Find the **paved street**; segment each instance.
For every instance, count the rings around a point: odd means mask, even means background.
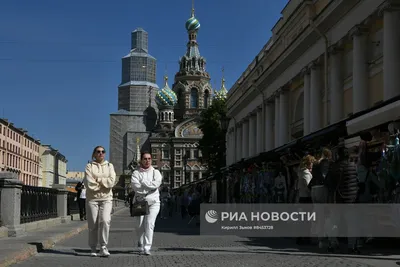
[[[159,220],[156,225],[156,231],[152,256],[141,256],[132,250],[136,240],[133,233],[132,220],[127,210],[113,216],[109,249],[111,254],[111,258],[90,258],[87,246],[87,231],[56,245],[52,250],[44,251],[32,258],[15,266],[44,266],[48,267],[63,266],[111,266],[115,267],[122,266],[224,266],[283,266],[287,267],[324,266],[358,267],[365,266],[393,267],[398,266],[393,259],[376,259],[372,256],[328,255],[321,255],[313,248],[308,251],[300,251],[293,241],[288,239],[251,239],[232,236],[200,236],[198,228],[194,224],[188,225],[178,217],[165,220]]]

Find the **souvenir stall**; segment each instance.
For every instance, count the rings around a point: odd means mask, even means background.
[[[386,125],[384,127],[376,128],[366,133],[360,134],[360,142],[357,151],[358,178],[363,185],[361,189],[364,193],[359,201],[363,202],[384,203],[400,203],[400,146],[399,142],[400,130],[400,122],[394,122]],[[364,168],[364,174],[362,171]]]

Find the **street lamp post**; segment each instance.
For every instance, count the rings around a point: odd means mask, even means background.
[[[220,118],[220,125],[222,132],[223,130],[224,141],[224,145],[225,147],[223,155],[223,166],[226,167],[227,163],[226,159],[227,153],[227,148],[226,141],[227,143],[226,137],[227,131],[229,126],[230,118],[225,115]],[[222,190],[221,194],[222,198],[219,198],[219,202],[220,201],[227,203],[229,202],[228,197],[228,193],[227,195],[228,189],[228,185],[226,177],[223,174],[222,176]]]
[[[223,132],[224,136],[224,143],[225,147],[224,154],[224,167],[226,164],[226,134],[229,126],[230,118],[225,115],[220,118],[220,126]]]

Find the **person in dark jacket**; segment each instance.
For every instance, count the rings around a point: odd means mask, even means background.
[[[356,203],[358,192],[358,180],[356,167],[354,163],[349,161],[349,156],[345,147],[338,148],[338,160],[331,164],[325,182],[328,189],[328,203],[351,204]],[[344,209],[344,211],[336,210],[331,212],[331,221],[332,227],[339,225],[340,219],[343,216],[346,222],[347,232],[356,233],[359,226],[355,220],[354,216],[347,211],[349,209]],[[354,237],[348,237],[348,248],[350,253],[360,253],[357,246],[358,239]],[[332,241],[329,248],[332,252],[335,248]]]
[[[83,183],[82,182],[78,182],[78,183],[75,188],[75,189],[77,192],[77,201],[79,209],[80,219],[81,221],[86,220],[86,190]]]

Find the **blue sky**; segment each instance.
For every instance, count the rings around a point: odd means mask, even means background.
[[[121,77],[121,58],[130,51],[130,34],[136,27],[143,27],[149,34],[149,53],[157,59],[157,83],[161,87],[163,83],[163,77],[167,72],[171,85],[173,77],[178,68],[178,59],[185,53],[188,37],[184,26],[191,13],[191,0],[152,0],[142,1],[126,0],[110,1],[100,0],[70,1],[30,0],[0,0],[0,117],[8,118],[18,127],[25,128],[32,135],[44,144],[50,144],[68,158],[68,170],[83,170],[94,146],[100,144],[109,147],[109,114],[117,110],[117,90]],[[271,37],[271,29],[280,16],[280,12],[287,2],[286,0],[195,0],[196,16],[201,24],[198,39],[201,54],[207,59],[207,69],[212,78],[212,86],[220,87],[221,69],[225,68],[226,85],[228,89],[237,80],[266,42]]]

